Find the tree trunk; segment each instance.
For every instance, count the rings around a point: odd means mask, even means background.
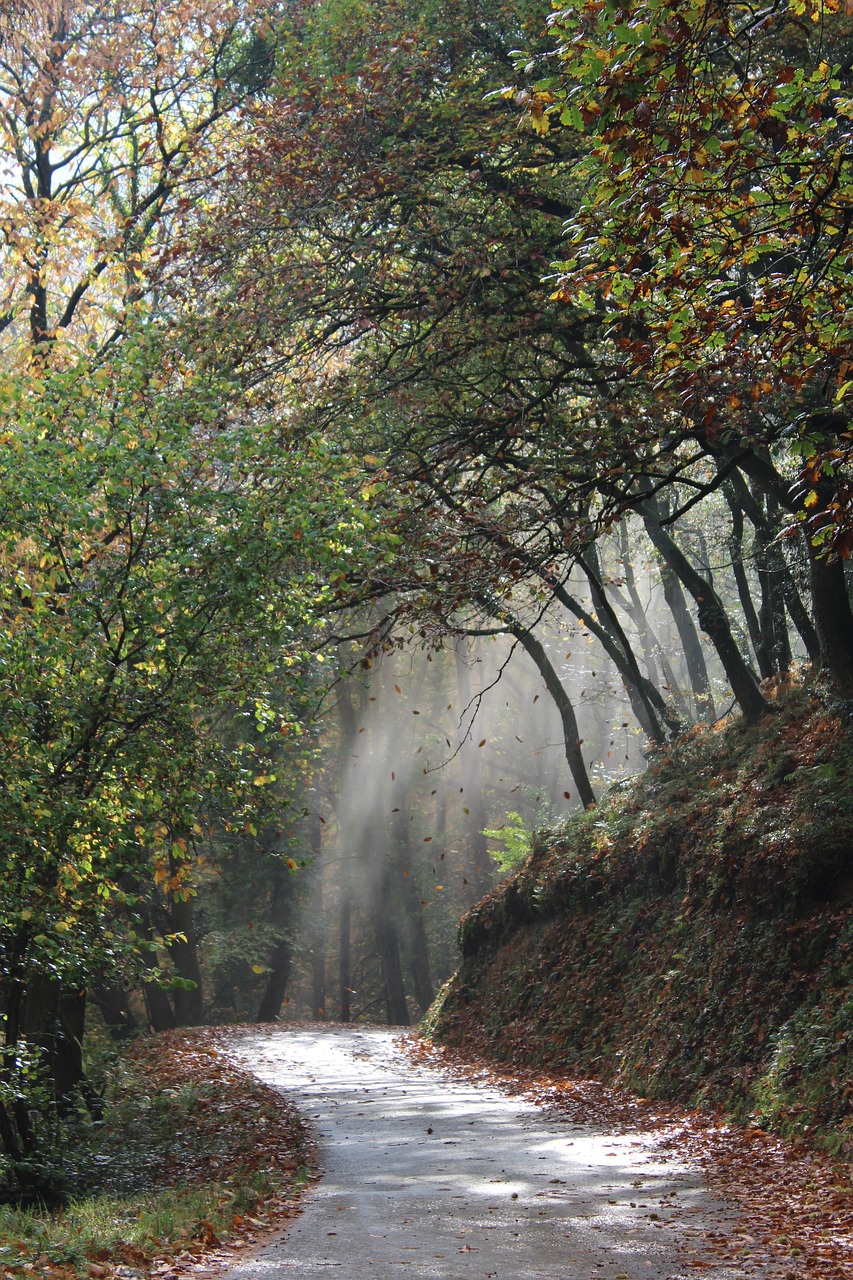
[[[666,565],[690,593],[696,603],[700,625],[709,637],[717,652],[736,699],[747,722],[753,722],[769,709],[754,677],[733,638],[725,610],[714,589],[692,566],[672,538],[661,526],[655,504],[647,500],[639,508],[650,538]]]
[[[819,556],[813,549],[811,560],[811,586],[815,612],[815,618],[823,665],[830,673],[841,695],[845,698],[853,698],[853,615],[847,589],[843,561],[839,560],[831,562]]]
[[[171,994],[174,1013],[175,1025],[179,1027],[200,1025],[203,1019],[203,999],[202,976],[197,947],[198,942],[194,919],[194,898],[175,898],[170,904],[169,911],[170,933],[183,935],[169,942],[168,949],[178,977],[182,982],[191,985],[174,987]]]
[[[623,517],[620,522],[620,549],[622,569],[629,600],[622,605],[637,629],[648,670],[649,681],[656,687],[656,659],[660,664],[664,686],[680,716],[689,721],[689,714],[680,687],[665,650],[649,621],[646,611],[640,599],[630,555],[627,520]],[[617,595],[614,588],[612,594]]]
[[[774,674],[784,672],[789,669],[792,658],[781,579],[778,566],[778,557],[774,555],[773,538],[769,530],[779,527],[778,506],[771,495],[767,495],[767,504],[770,509],[764,527],[756,530],[757,560],[761,590],[761,604],[759,615],[765,647],[769,654]]]
[[[86,989],[63,992],[59,982],[47,975],[38,973],[31,976],[27,982],[23,1009],[22,1038],[36,1045],[42,1050],[43,1060],[56,1101],[62,1103],[83,1081],[82,1041],[85,1019]]]
[[[729,480],[744,514],[750,521],[761,544],[765,548],[769,564],[776,575],[787,612],[803,643],[810,661],[816,664],[820,661],[820,646],[816,630],[803,603],[781,547],[777,541],[778,527],[771,527],[760,502],[749,489],[742,474],[736,468],[730,473]],[[762,493],[768,492],[755,479],[752,484]],[[778,500],[775,491],[769,495],[778,505]]]
[[[853,616],[842,564],[830,564],[806,534],[806,543],[809,559],[814,625],[822,666],[830,673],[844,698],[853,696]],[[754,453],[737,456],[738,466],[766,492],[772,494],[784,510],[794,514],[798,513],[798,505],[791,495],[791,487],[769,460]],[[824,484],[818,486],[818,505],[810,514],[813,528],[817,526],[816,517],[829,509],[834,493],[832,482],[827,478]]]
[[[339,792],[338,815],[341,838],[342,868],[339,891],[339,966],[340,1020],[346,1023],[351,1020],[352,972],[352,893],[350,856],[356,852],[347,845],[352,823],[348,811],[347,796],[351,771],[351,756],[357,733],[355,714],[351,692],[345,680],[341,679],[337,686],[337,706],[339,722],[339,739],[338,762]]]
[[[326,1009],[326,931],[323,872],[320,863],[322,848],[322,829],[319,813],[312,815],[310,821],[310,846],[312,857],[314,874],[313,895],[313,917],[316,921],[313,940],[311,961],[312,1015],[315,1020],[325,1019]]]
[[[259,1004],[257,1018],[258,1022],[275,1022],[279,1016],[285,998],[292,966],[292,943],[288,932],[292,918],[294,896],[291,870],[283,862],[276,860],[271,867],[272,887],[268,915],[269,921],[280,935],[273,947],[268,963],[269,972],[265,989]]]
[[[275,1022],[278,1018],[286,993],[291,970],[292,950],[289,940],[281,939],[274,947],[268,962],[270,971],[265,989],[259,1005],[257,1017],[258,1022]]]
[[[339,959],[340,1021],[347,1024],[351,1019],[351,922],[352,902],[348,877],[346,882],[342,884],[339,911]]]
[[[157,1033],[175,1028],[177,1024],[173,1007],[166,990],[155,982],[144,982],[142,987],[148,1020],[151,1030]]]
[[[102,981],[90,989],[90,999],[97,1006],[113,1040],[120,1042],[134,1036],[139,1029],[138,1022],[130,1008],[126,991],[117,983]]]
[[[493,883],[493,870],[486,837],[483,833],[488,824],[482,784],[481,754],[467,738],[461,745],[460,756],[464,809],[468,872],[471,904],[486,895]],[[458,637],[455,648],[455,661],[458,697],[461,718],[471,705],[472,693],[469,662],[474,652],[473,642],[468,637]]]
[[[575,712],[567,693],[541,642],[524,626],[514,620],[508,624],[508,629],[516,637],[535,664],[559,712],[562,727],[565,756],[582,805],[587,809],[597,803],[589,778],[583,757]]]
[[[663,556],[660,567],[662,585],[666,602],[672,614],[680,640],[693,696],[697,720],[701,721],[714,719],[715,710],[706,663],[699,636],[688,607],[677,575]]]
[[[730,481],[723,484],[723,491],[729,507],[732,520],[732,527],[729,539],[729,547],[734,575],[740,601],[761,678],[766,679],[774,674],[773,664],[765,642],[765,638],[751,595],[743,555],[744,514],[733,485]]]
[[[662,742],[665,735],[649,695],[649,687],[654,688],[652,682],[642,677],[631,645],[612,607],[606,597],[596,548],[592,544],[578,561],[590,584],[592,600],[600,622],[615,642],[614,649],[623,656],[621,665],[617,663],[617,669],[621,669],[628,662],[632,678],[624,683],[634,712],[641,727],[651,742]],[[608,647],[607,651],[616,662],[615,654]],[[590,620],[586,618],[587,626]]]
[[[393,816],[394,841],[397,851],[401,894],[408,938],[409,969],[415,998],[421,1013],[425,1013],[435,998],[435,989],[432,981],[429,951],[421,894],[414,875],[409,822],[405,808],[402,804]]]
[[[523,548],[515,545],[509,538],[491,533],[490,540],[503,554],[510,555],[529,565],[551,591],[558,602],[578,619],[584,619],[589,630],[599,641],[616,666],[628,693],[634,713],[646,733],[652,730],[651,736],[656,739],[664,737],[659,725],[661,720],[675,733],[681,731],[682,725],[657,688],[640,670],[632,648],[625,637],[613,610],[606,608],[604,617],[601,622],[589,617],[589,610],[578,602],[567,590],[564,582],[528,555]]]

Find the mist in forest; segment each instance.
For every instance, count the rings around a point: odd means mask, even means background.
[[[323,997],[315,991],[314,1005],[330,1006],[329,1017],[386,1017],[400,1023],[423,1011],[456,963],[455,933],[459,916],[496,884],[501,874],[491,853],[503,850],[502,830],[518,841],[525,831],[554,825],[582,803],[569,761],[564,720],[536,662],[515,636],[505,634],[497,621],[481,615],[459,621],[459,632],[434,649],[395,636],[368,653],[360,640],[340,655],[351,669],[332,689],[322,752],[322,780],[316,791],[323,848],[312,871],[322,899],[325,983]],[[582,614],[576,617],[552,599],[545,610],[538,601],[518,597],[512,610],[537,639],[574,711],[583,763],[595,795],[646,767],[650,743],[633,710],[622,676],[594,633],[601,623],[587,579],[579,569],[566,577],[567,588]],[[703,647],[709,683],[704,702],[697,703],[682,639],[650,549],[627,526],[600,544],[601,570],[607,598],[639,655],[643,672],[684,722],[724,714],[731,700],[721,674]],[[295,950],[314,954],[319,943],[304,935]],[[310,936],[318,921],[308,913],[305,932]],[[708,556],[708,574],[723,572]]]

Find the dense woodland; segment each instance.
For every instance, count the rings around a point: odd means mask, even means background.
[[[0,1084],[0,1140],[12,1185],[46,1194],[57,1184],[51,1154],[67,1117],[100,1108],[87,1057],[88,1038],[243,1018],[417,1019],[454,966],[457,921],[519,857],[529,830],[586,807],[698,722],[771,715],[769,691],[795,667],[808,668],[832,706],[853,700],[853,616],[847,563],[853,546],[853,333],[848,295],[853,253],[853,16],[838,1],[584,0],[562,10],[531,0],[36,0],[3,7],[0,46],[2,116],[0,332],[0,740],[2,744],[0,966],[4,1043]]]

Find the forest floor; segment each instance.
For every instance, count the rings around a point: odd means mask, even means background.
[[[182,1096],[183,1120],[151,1162],[147,1187],[126,1202],[138,1209],[153,1195],[195,1197],[199,1212],[171,1234],[141,1236],[131,1221],[117,1222],[114,1243],[89,1246],[68,1212],[51,1238],[15,1239],[6,1222],[0,1226],[0,1275],[66,1280],[186,1279],[228,1274],[246,1280],[270,1269],[294,1270],[296,1248],[306,1249],[312,1264],[334,1266],[333,1247],[342,1252],[348,1280],[356,1280],[353,1229],[371,1258],[372,1275],[396,1275],[400,1264],[419,1274],[523,1280],[521,1247],[556,1230],[558,1257],[528,1274],[575,1279],[682,1280],[701,1274],[717,1280],[846,1280],[853,1275],[853,1197],[848,1178],[826,1158],[806,1154],[757,1130],[741,1130],[700,1113],[643,1099],[596,1081],[503,1069],[385,1028],[297,1025],[174,1032],[144,1042],[132,1052],[151,1095]],[[360,1154],[355,1184],[344,1188],[336,1155],[349,1148]],[[511,1154],[495,1143],[507,1125],[520,1123],[521,1149]],[[323,1174],[303,1213],[306,1172],[318,1159]],[[448,1255],[445,1272],[419,1265],[418,1250]],[[294,1099],[315,1131],[321,1147],[315,1160]],[[502,1227],[507,1234],[500,1265],[486,1263]],[[404,1199],[419,1185],[420,1222]]]
[[[87,1136],[75,1159],[76,1181],[68,1204],[53,1212],[0,1204],[0,1279],[39,1277],[43,1280],[133,1280],[194,1274],[254,1246],[272,1230],[280,1231],[297,1210],[300,1193],[313,1175],[313,1158],[307,1132],[296,1107],[226,1055],[218,1033],[205,1028],[170,1032],[136,1041],[117,1062],[107,1094],[104,1124]]]

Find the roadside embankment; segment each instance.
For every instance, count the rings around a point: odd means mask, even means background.
[[[460,926],[463,961],[428,1017],[428,1029],[437,1041],[508,1063],[591,1076],[654,1096],[725,1111],[786,1136],[853,1159],[853,763],[849,708],[801,685],[780,691],[772,714],[751,729],[736,720],[719,729],[702,728],[658,753],[642,778],[611,791],[596,808],[571,818],[560,830],[535,834],[531,855],[519,872],[475,907]]]

